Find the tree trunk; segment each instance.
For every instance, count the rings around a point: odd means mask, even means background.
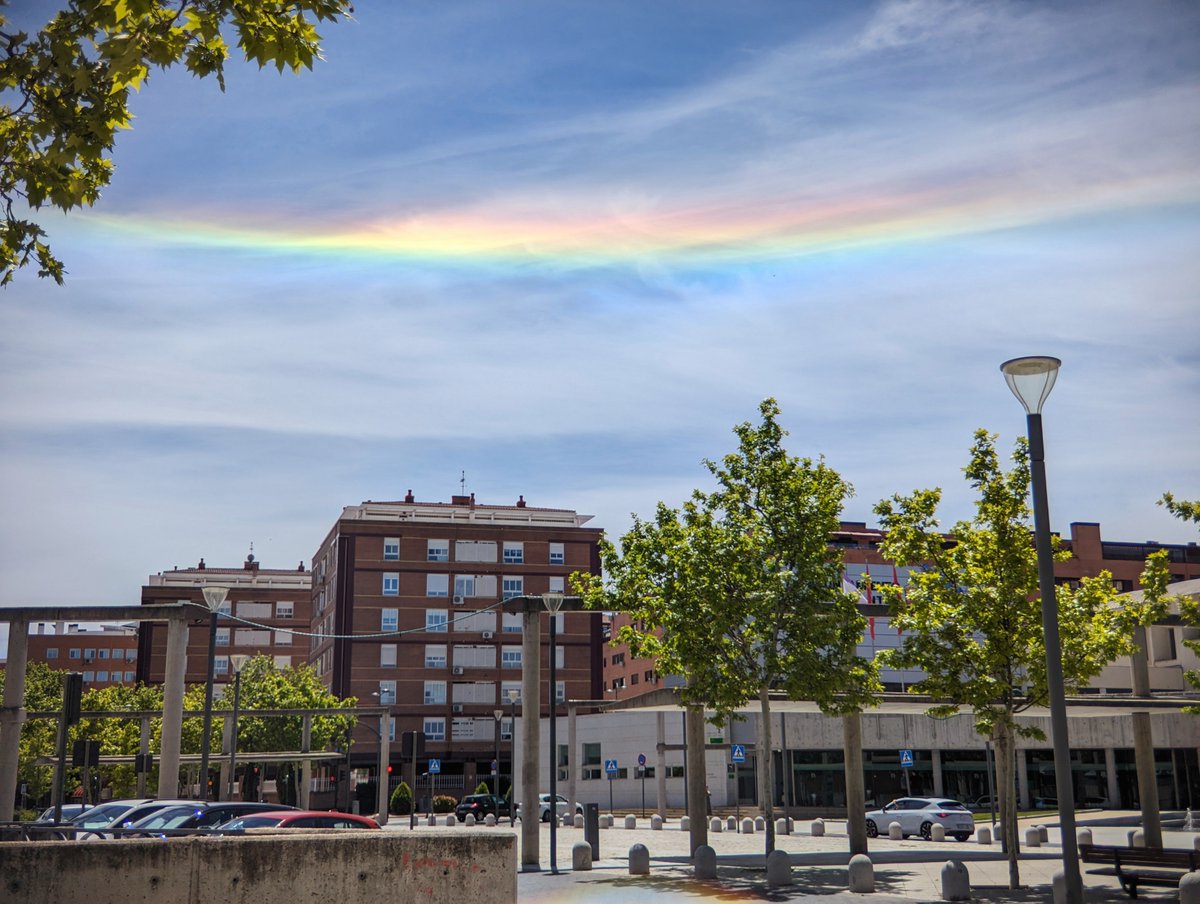
[[[1011,724],[1001,720],[994,729],[993,738],[996,748],[997,793],[1002,831],[1009,869],[1009,887],[1015,889],[1020,887],[1019,862],[1018,804],[1016,798],[1014,762],[1015,738]]]
[[[758,764],[758,783],[760,802],[765,822],[765,854],[769,855],[775,848],[775,829],[773,815],[773,790],[774,792],[772,738],[769,695],[768,688],[764,685],[760,692],[759,747]]]

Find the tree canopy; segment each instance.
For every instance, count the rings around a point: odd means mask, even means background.
[[[224,91],[224,67],[231,51],[224,34],[232,32],[244,57],[262,67],[273,64],[277,70],[310,68],[321,50],[315,23],[349,16],[354,9],[350,0],[156,0],[71,0],[36,34],[11,30],[8,17],[0,13],[0,185],[5,220],[0,227],[0,286],[9,284],[18,269],[35,262],[40,276],[63,283],[64,266],[47,245],[45,231],[30,216],[47,204],[65,211],[95,203],[114,170],[111,155],[117,130],[131,128],[130,91],[139,91],[153,70],[181,65],[198,78],[213,76]]]

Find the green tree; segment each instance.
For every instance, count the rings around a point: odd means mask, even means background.
[[[18,754],[18,783],[27,785],[27,798],[36,801],[45,797],[52,789],[53,767],[47,764],[53,761],[56,751],[57,721],[49,719],[27,719],[22,726]],[[24,707],[28,713],[41,712],[62,712],[62,684],[65,671],[53,669],[44,663],[32,662],[27,665],[25,680]],[[6,672],[0,669],[0,699],[3,693]],[[46,764],[38,764],[39,758]]]
[[[412,790],[406,782],[401,781],[393,791],[389,801],[389,812],[394,815],[407,815],[412,812],[413,802],[413,797]]]
[[[113,173],[111,154],[117,131],[131,127],[130,92],[139,90],[153,68],[164,70],[180,64],[197,77],[213,76],[224,91],[224,66],[230,52],[225,34],[236,35],[237,45],[248,61],[294,71],[311,67],[320,50],[315,23],[349,16],[353,10],[350,0],[71,0],[35,35],[11,30],[6,16],[0,14],[0,195],[5,210],[0,234],[0,285],[9,284],[17,270],[35,260],[39,275],[62,283],[64,268],[46,243],[44,230],[28,216],[47,205],[66,211],[96,202]]]
[[[851,487],[826,462],[792,457],[786,450],[774,398],[760,404],[761,423],[737,425],[738,451],[705,464],[717,483],[711,492],[696,490],[680,510],[659,503],[653,522],[635,518],[619,549],[603,540],[601,550],[606,580],[586,575],[573,575],[575,586],[591,607],[626,612],[634,622],[620,631],[615,641],[629,644],[633,657],[656,657],[659,672],[684,676],[683,702],[711,708],[722,723],[751,700],[759,701],[761,749],[770,750],[770,689],[783,689],[793,698],[813,700],[827,713],[853,712],[874,699],[879,687],[876,666],[855,654],[867,622],[857,609],[857,595],[841,590],[841,556],[828,545]],[[768,853],[774,848],[772,757],[758,757]]]
[[[1177,500],[1172,493],[1166,492],[1157,504],[1165,507],[1181,521],[1190,522],[1200,527],[1200,501]],[[1188,596],[1174,596],[1165,602],[1172,603],[1178,606],[1180,614],[1185,623],[1194,628],[1200,628],[1200,599],[1196,595]],[[1200,689],[1200,670],[1190,670],[1185,673],[1185,677],[1192,686]],[[1183,644],[1200,655],[1200,640],[1184,639]],[[1163,571],[1167,569],[1167,550],[1161,550],[1153,555],[1161,558]],[[1184,711],[1194,714],[1200,714],[1200,706],[1189,706]]]
[[[161,713],[163,698],[161,687],[142,685],[113,685],[104,687],[87,689],[82,697],[81,708],[83,712],[156,711]],[[100,741],[100,756],[133,756],[140,751],[141,723],[139,718],[110,718],[82,720],[73,732],[74,737]],[[114,764],[101,767],[102,780],[109,786],[113,797],[131,797],[136,787],[137,777],[133,764]],[[151,750],[155,749],[153,739],[161,739],[161,716],[150,721]]]
[[[1185,521],[1190,521],[1200,526],[1200,501],[1177,500],[1172,493],[1166,492],[1157,504],[1164,507],[1175,516]]]
[[[1028,446],[1023,438],[1017,441],[1011,470],[1004,471],[995,448],[995,435],[977,430],[965,474],[977,495],[974,518],[954,524],[949,539],[938,528],[936,513],[942,493],[936,488],[882,501],[874,508],[886,535],[879,552],[898,565],[914,567],[907,587],[881,586],[895,626],[905,636],[900,648],[879,654],[883,665],[924,670],[926,677],[909,688],[943,702],[930,708],[931,715],[945,717],[965,707],[973,713],[976,731],[992,740],[996,748],[999,807],[1008,855],[1010,886],[1019,886],[1017,818],[1013,764],[1016,737],[1043,736],[1039,730],[1018,723],[1019,713],[1048,703],[1045,655],[1035,547],[1032,540]],[[1161,605],[1149,599],[1118,606],[1111,575],[1103,572],[1072,587],[1056,588],[1064,679],[1068,693],[1078,689],[1116,657],[1134,653],[1133,629],[1161,615]],[[1149,569],[1142,581],[1157,588],[1162,575]],[[1056,557],[1068,555],[1056,545]]]

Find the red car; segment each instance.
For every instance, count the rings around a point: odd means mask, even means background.
[[[326,811],[281,810],[247,814],[233,819],[217,827],[216,831],[237,831],[254,828],[379,829],[379,825],[371,818],[346,813]]]

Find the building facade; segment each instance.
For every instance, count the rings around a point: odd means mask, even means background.
[[[505,599],[568,591],[571,572],[599,572],[598,529],[583,526],[592,517],[569,510],[530,507],[521,497],[514,506],[481,505],[471,496],[456,496],[448,503],[417,502],[410,492],[401,502],[367,502],[345,508],[313,556],[311,661],[332,693],[392,708],[388,726],[358,726],[348,761],[364,768],[377,757],[379,729],[388,731],[398,779],[402,733],[424,732],[426,756],[441,761],[437,787],[461,797],[497,769],[502,793],[511,782],[511,718],[525,706],[521,699],[522,616],[500,611]],[[579,611],[557,614],[557,695],[560,700],[597,697],[602,690],[602,629],[599,616]],[[548,676],[548,643],[541,650],[542,676]],[[548,714],[549,686],[545,687],[538,709]]]
[[[231,655],[270,655],[280,669],[307,662],[312,576],[302,563],[294,570],[263,569],[251,554],[240,568],[210,567],[202,559],[196,567],[169,570],[151,576],[141,590],[141,605],[181,602],[193,604],[195,616],[188,633],[185,684],[198,684],[206,682],[209,639],[209,612],[202,596],[205,585],[230,588],[218,619],[214,676],[216,685],[232,681]],[[139,628],[137,680],[161,685],[165,675],[167,635],[166,624],[145,622]]]
[[[30,624],[27,653],[29,663],[44,663],[51,668],[82,673],[85,690],[120,685],[135,685],[137,677],[138,641],[136,625],[99,623],[91,624],[54,622]]]

